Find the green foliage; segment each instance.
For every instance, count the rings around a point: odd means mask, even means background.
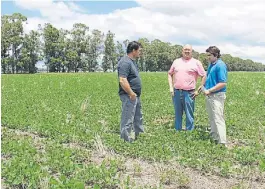
[[[117,60],[116,56],[114,40],[114,34],[109,31],[108,32],[106,36],[104,52],[103,60],[102,65],[103,71],[105,72],[111,69],[112,69],[113,73],[116,69]]]
[[[126,49],[129,42],[126,38],[123,42],[115,41],[115,34],[110,31],[105,35],[100,31],[96,29],[89,32],[89,27],[81,23],[75,23],[70,31],[54,27],[51,23],[47,23],[43,26],[39,25],[38,30],[25,34],[23,30],[23,24],[28,19],[20,13],[15,13],[12,15],[5,15],[1,16],[1,64],[3,73],[33,73],[37,72],[36,64],[39,60],[43,60],[47,67],[47,72],[75,72],[116,71],[117,64],[119,59],[126,54]],[[144,37],[137,40],[143,45],[142,53],[138,61],[140,71],[168,71],[170,67],[175,59],[181,57],[182,51],[182,46],[173,44],[156,39],[150,41]],[[248,59],[244,60],[238,57],[233,57],[229,54],[223,54],[222,58],[227,65],[229,71],[265,71],[265,65],[253,61]],[[199,53],[193,50],[193,57],[200,60],[203,64],[204,68],[207,69],[208,63],[205,53]]]
[[[227,134],[231,147],[225,149],[213,143],[205,130],[208,126],[208,118],[205,109],[205,98],[201,95],[196,98],[195,119],[196,130],[192,132],[183,132],[177,133],[174,128],[174,111],[168,88],[166,73],[141,73],[143,85],[142,102],[144,118],[145,131],[134,144],[124,143],[119,136],[120,109],[121,103],[117,93],[118,89],[116,74],[108,73],[70,74],[7,75],[2,75],[2,126],[8,128],[2,130],[2,177],[9,186],[26,186],[30,188],[45,184],[68,188],[80,188],[84,185],[106,188],[120,184],[118,174],[123,167],[120,161],[115,160],[105,161],[97,166],[89,162],[90,155],[88,151],[67,148],[63,145],[72,143],[81,145],[84,149],[92,150],[94,145],[95,137],[99,135],[104,145],[118,154],[132,158],[141,158],[147,160],[165,161],[172,160],[205,173],[216,174],[226,177],[233,176],[247,176],[251,174],[265,174],[265,144],[264,140],[265,132],[265,106],[264,97],[265,87],[263,83],[264,77],[263,73],[229,73],[227,98],[225,104],[225,116],[227,127]],[[45,138],[38,143],[34,142],[33,137],[17,137],[16,133],[8,132],[8,129],[14,129],[31,133]],[[134,170],[135,175],[140,175],[142,171],[140,165],[135,165]],[[184,184],[188,182],[185,177],[178,177]]]

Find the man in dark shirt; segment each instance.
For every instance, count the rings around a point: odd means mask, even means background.
[[[135,41],[128,43],[127,51],[127,55],[121,58],[118,64],[119,89],[119,94],[122,104],[122,110],[120,128],[120,137],[126,141],[131,142],[134,140],[130,137],[132,126],[134,129],[136,139],[140,132],[144,132],[140,97],[141,93],[141,79],[140,79],[138,67],[135,61],[140,55],[141,48],[141,44]]]

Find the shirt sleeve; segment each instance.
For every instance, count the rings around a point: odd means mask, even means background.
[[[169,75],[173,75],[175,68],[174,67],[175,61],[174,61],[171,66],[170,70],[168,72]]]
[[[217,73],[217,81],[218,83],[223,82],[221,83],[227,82],[227,68],[225,64],[220,64],[222,65],[219,65]]]
[[[126,62],[120,62],[120,64],[118,70],[118,76],[121,77],[127,78],[129,75],[131,67],[130,63]]]
[[[202,77],[206,75],[206,72],[200,60],[199,62],[198,60],[197,65],[197,70],[198,74]]]

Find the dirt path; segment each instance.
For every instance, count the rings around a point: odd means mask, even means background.
[[[185,189],[223,189],[242,188],[261,189],[265,189],[265,179],[263,179],[259,182],[252,180],[254,179],[246,180],[241,180],[233,178],[226,178],[218,176],[212,175],[203,175],[199,172],[195,170],[181,166],[175,161],[170,161],[166,163],[152,162],[146,161],[141,159],[137,159],[127,158],[121,155],[115,153],[106,147],[103,143],[99,135],[96,135],[94,142],[94,149],[87,149],[81,145],[75,143],[71,143],[63,144],[64,147],[78,149],[84,151],[89,151],[91,155],[90,160],[92,162],[96,165],[100,165],[104,160],[111,159],[118,160],[121,164],[121,169],[119,177],[123,184],[126,180],[129,175],[132,184],[132,188],[147,188],[147,187],[173,189],[181,188]],[[37,149],[42,153],[45,149],[45,145],[42,141],[46,138],[40,137],[35,133],[32,133],[18,130],[10,129],[2,126],[2,133],[4,129],[5,130],[16,134],[20,136],[27,136],[32,138]],[[125,187],[121,184],[120,189]],[[2,188],[5,188],[3,184],[2,184]],[[4,181],[2,178],[2,183]]]

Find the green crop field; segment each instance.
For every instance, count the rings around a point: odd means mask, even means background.
[[[196,178],[191,176],[195,174],[208,178],[215,176],[226,183],[231,182],[230,184],[219,188],[242,188],[246,187],[259,188],[265,187],[265,73],[252,73],[236,72],[229,74],[227,98],[225,104],[225,115],[229,145],[227,149],[221,147],[212,142],[207,131],[208,119],[205,108],[205,98],[202,94],[196,98],[195,119],[196,129],[192,132],[184,132],[177,133],[174,128],[174,112],[167,79],[167,73],[141,73],[143,86],[142,97],[145,131],[134,144],[126,143],[119,138],[119,128],[121,104],[118,94],[118,84],[117,75],[112,73],[48,74],[22,75],[2,75],[1,98],[2,149],[1,156],[2,187],[11,188],[178,188],[200,188],[200,184],[194,185]]]

